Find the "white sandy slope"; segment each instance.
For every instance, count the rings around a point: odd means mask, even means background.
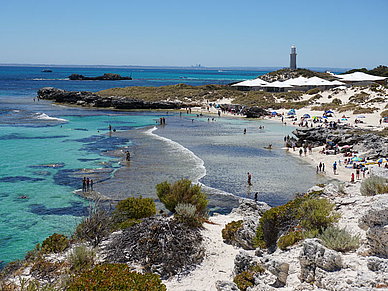
[[[225,226],[228,223],[242,219],[240,215],[233,213],[226,215],[215,215],[210,218],[210,221],[214,224],[205,223],[204,225],[205,229],[201,231],[204,238],[205,257],[203,262],[187,275],[175,276],[168,280],[163,281],[169,291],[178,290],[195,290],[200,291],[215,290],[215,284],[217,280],[233,281],[233,277],[234,259],[241,249],[234,247],[223,242],[222,235],[222,230]]]

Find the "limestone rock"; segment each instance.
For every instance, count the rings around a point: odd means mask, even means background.
[[[236,256],[234,262],[235,266],[234,267],[234,272],[235,276],[245,271],[249,270],[249,268],[257,263],[258,263],[258,259],[256,258],[252,255],[245,251],[240,251]]]
[[[304,283],[304,281],[309,283],[315,281],[315,277],[316,269],[319,268],[329,272],[337,271],[342,268],[342,260],[341,255],[337,252],[329,249],[320,244],[319,239],[308,239],[304,241],[302,250],[299,257],[301,268],[300,280]]]
[[[267,203],[263,202],[255,202],[254,200],[242,198],[240,199],[239,200],[239,207],[234,209],[233,209],[232,213],[235,213],[244,216],[248,216],[261,217],[263,213],[271,208]]]
[[[376,195],[374,203],[370,207],[365,213],[359,220],[359,227],[365,230],[367,230],[366,234],[367,242],[369,249],[369,254],[379,256],[384,258],[388,258],[388,195]]]
[[[388,260],[376,257],[368,257],[367,262],[368,269],[372,271],[379,272],[388,273]]]
[[[272,285],[272,286],[277,287],[284,287],[286,284],[287,279],[289,270],[289,264],[285,262],[283,262],[277,259],[271,259],[266,261],[264,264],[267,270],[276,276],[276,280]]]
[[[233,245],[243,248],[245,250],[255,250],[253,240],[256,235],[256,229],[258,225],[259,219],[255,217],[248,217],[243,219],[243,227],[236,231],[234,235],[234,239],[232,242]]]
[[[219,281],[216,282],[216,290],[219,291],[239,291],[239,289],[235,283],[234,282],[224,281],[219,280]]]

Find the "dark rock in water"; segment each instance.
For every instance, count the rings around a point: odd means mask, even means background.
[[[41,204],[36,204],[30,205],[31,212],[38,215],[60,215],[58,216],[66,215],[79,216],[77,217],[86,216],[88,213],[88,207],[84,206],[81,202],[73,202],[72,201],[71,206],[66,207],[54,208],[47,208],[45,205]]]
[[[253,107],[248,107],[244,108],[243,113],[244,114],[248,117],[246,118],[259,118],[265,115],[269,115],[269,112],[266,110],[262,108],[255,106]]]
[[[196,265],[202,262],[204,255],[204,250],[201,244],[203,239],[201,233],[196,229],[191,229],[168,218],[156,217],[146,218],[140,223],[122,231],[122,233],[116,233],[111,236],[104,250],[106,255],[107,261],[114,263],[138,263],[142,265],[147,272],[152,272],[158,274],[163,278],[167,278],[178,273],[192,269]]]
[[[82,75],[78,74],[73,74],[69,76],[69,79],[72,80],[115,80],[113,81],[120,80],[132,80],[132,77],[123,77],[118,74],[106,73],[102,76],[92,77],[86,77]]]
[[[35,182],[42,181],[45,179],[39,178],[35,178],[23,176],[10,176],[6,177],[0,178],[0,182],[9,183],[26,182]]]

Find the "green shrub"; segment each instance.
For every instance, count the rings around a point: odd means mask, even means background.
[[[140,219],[153,216],[156,214],[156,209],[154,200],[151,198],[143,198],[141,196],[137,198],[133,197],[130,197],[126,199],[121,201],[117,204],[113,213],[114,217],[117,222],[122,222],[128,219]]]
[[[380,115],[382,118],[387,117],[388,117],[388,110],[385,110],[381,112]],[[387,103],[386,108],[388,108],[388,104]]]
[[[280,245],[283,249],[299,240],[299,235],[294,232],[290,234],[289,231],[295,229],[299,224],[302,228],[303,238],[308,232],[310,236],[316,233],[321,229],[324,229],[333,223],[338,221],[340,215],[334,211],[335,204],[324,198],[318,198],[322,191],[315,191],[297,198],[288,202],[284,205],[274,207],[264,213],[260,219],[254,240],[254,246],[262,248],[269,248],[277,244],[279,233],[287,233],[280,241]]]
[[[286,250],[287,248],[288,247],[293,245],[304,238],[303,234],[301,230],[294,230],[296,231],[290,230],[289,232],[280,237],[277,243],[277,246],[282,250]]]
[[[254,276],[259,273],[262,273],[266,270],[257,264],[256,264],[252,266],[251,266],[248,271],[244,271],[236,276],[233,280],[233,281],[237,286],[239,289],[245,291],[248,287],[252,287],[254,284]]]
[[[118,224],[117,224],[115,229],[126,229],[130,227],[140,223],[141,221],[142,220],[132,219],[128,219],[124,221]]]
[[[316,88],[311,89],[306,92],[307,94],[312,95],[316,94],[322,91],[322,89],[318,87]]]
[[[227,224],[226,224],[224,229],[222,229],[222,237],[226,243],[231,244],[234,239],[234,236],[236,232],[237,231],[243,227],[243,220],[239,220],[237,221],[233,221]]]
[[[332,101],[333,104],[340,105],[342,104],[342,101],[340,99],[336,98],[335,97]]]
[[[280,206],[274,207],[263,213],[262,217],[260,218],[259,225],[256,231],[256,235],[254,239],[254,245],[261,248],[270,247],[276,245],[277,239],[278,239],[279,231],[286,231],[295,227],[298,223],[297,217],[298,209],[304,197],[299,197],[295,199],[290,201],[285,204]]]
[[[388,193],[388,187],[386,184],[386,179],[382,177],[375,176],[371,176],[363,181],[361,185],[360,190],[361,194],[365,196],[373,196],[378,194],[387,193]]]
[[[180,203],[176,206],[175,211],[176,212],[174,216],[174,217],[177,221],[186,225],[189,227],[193,228],[197,228],[202,226],[204,221],[204,218],[201,214],[197,213],[197,210],[195,205],[184,203]]]
[[[68,238],[64,235],[56,233],[54,233],[54,234],[45,239],[42,244],[41,249],[43,253],[58,253],[63,251],[68,247],[69,243],[69,242]]]
[[[322,244],[328,248],[338,251],[342,252],[346,252],[350,251],[355,250],[359,247],[360,243],[360,235],[356,235],[354,236],[345,229],[340,229],[337,227],[327,227],[320,235],[316,236],[322,240]]]
[[[166,287],[161,281],[158,275],[152,274],[151,273],[141,274],[130,270],[130,268],[125,264],[106,264],[104,265],[96,265],[93,269],[85,271],[71,283],[67,290],[70,291],[78,291],[82,290],[87,291],[131,291],[135,290],[150,291],[165,291]]]
[[[300,218],[300,224],[304,229],[308,230],[321,229],[325,229],[329,226],[338,221],[340,217],[340,214],[334,211],[335,204],[331,202],[325,198],[313,198],[308,197],[301,204],[298,210],[298,215]]]
[[[77,273],[85,269],[88,269],[93,266],[94,262],[95,253],[91,250],[90,250],[84,245],[80,245],[75,247],[71,254],[69,255],[68,260],[70,264],[70,270],[76,273]]]
[[[188,203],[196,206],[197,213],[201,214],[205,213],[208,202],[207,197],[205,193],[201,191],[201,185],[192,185],[191,181],[187,179],[181,179],[172,185],[166,181],[156,185],[157,195],[160,200],[165,206],[169,210],[174,213],[176,206],[180,203]]]

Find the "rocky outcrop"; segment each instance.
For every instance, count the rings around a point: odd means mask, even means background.
[[[169,102],[165,101],[153,102],[147,101],[114,96],[108,97],[102,97],[98,95],[91,92],[83,91],[79,92],[71,91],[67,91],[50,87],[39,89],[38,94],[38,98],[42,99],[51,100],[60,103],[73,104],[83,106],[104,108],[109,107],[117,109],[177,109],[186,105],[179,102]]]
[[[320,244],[319,240],[315,239],[306,239],[303,243],[303,248],[301,252],[299,257],[301,268],[300,281],[309,283],[317,281],[318,278],[316,277],[317,269],[321,269],[328,272],[331,272],[340,270],[342,266],[342,260],[341,256],[338,252],[329,249]]]
[[[325,145],[328,140],[329,140],[340,146],[347,145],[353,145],[353,149],[361,152],[365,152],[369,159],[375,159],[388,156],[388,140],[385,138],[365,129],[359,132],[355,128],[344,125],[342,126],[336,126],[336,128],[331,128],[323,126],[319,127],[312,127],[308,128],[302,127],[296,128],[292,133],[298,138],[295,142],[298,147],[302,146],[304,144],[312,144],[313,147]],[[287,146],[290,147],[293,140],[290,140]]]
[[[70,80],[110,80],[114,81],[121,80],[132,80],[132,77],[123,77],[118,74],[106,73],[104,75],[95,77],[86,77],[82,75],[78,74],[71,74],[69,77]]]
[[[247,118],[258,118],[262,117],[266,115],[269,115],[269,112],[261,107],[254,106],[252,107],[245,107],[242,113],[246,115]]]
[[[380,196],[376,196],[376,200],[359,220],[359,227],[367,231],[366,232],[367,244],[369,248],[369,254],[377,256],[388,259],[388,195]]]
[[[219,291],[238,291],[240,290],[234,282],[224,281],[219,280],[219,281],[216,282],[216,290]]]

